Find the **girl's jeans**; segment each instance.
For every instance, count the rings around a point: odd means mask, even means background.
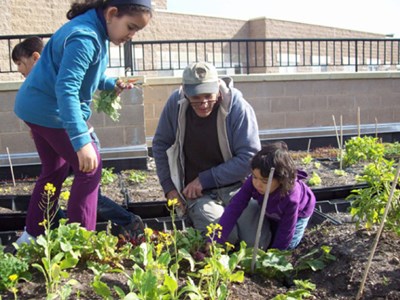
[[[44,195],[44,188],[47,183],[53,184],[55,188],[55,192],[50,201],[52,208],[50,212],[54,214],[55,209],[58,208],[58,199],[63,181],[68,175],[70,166],[71,166],[75,177],[72,185],[68,202],[67,215],[69,222],[78,222],[84,227],[89,230],[95,230],[96,226],[96,216],[98,192],[101,175],[102,166],[99,152],[94,142],[92,144],[97,154],[97,158],[99,163],[98,167],[90,173],[86,173],[79,171],[79,163],[77,155],[73,148],[68,135],[65,129],[49,128],[29,123],[27,123],[31,130],[32,134],[42,165],[41,173],[37,181],[30,200],[26,221],[26,229],[29,234],[35,237],[45,232],[43,226],[38,225],[46,218],[45,210],[46,211],[48,200]]]
[[[304,232],[308,224],[310,217],[306,217],[308,218],[298,218],[298,221],[297,221],[294,235],[288,247],[289,250],[292,249],[296,248],[300,242],[304,234]]]

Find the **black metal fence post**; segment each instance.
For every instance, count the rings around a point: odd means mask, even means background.
[[[133,56],[132,45],[132,41],[129,40],[129,41],[124,44],[124,73],[126,77],[129,70],[132,76],[134,70],[133,65]]]

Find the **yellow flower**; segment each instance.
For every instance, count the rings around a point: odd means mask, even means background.
[[[206,225],[207,231],[206,236],[210,237],[213,231],[212,227],[210,226],[212,225],[208,225],[207,227]]]
[[[54,194],[56,190],[55,186],[51,183],[46,183],[45,187],[44,188],[45,191],[50,195],[54,195]]]
[[[166,232],[159,232],[159,240],[163,242],[168,246],[172,244],[172,235],[170,233]]]
[[[64,191],[60,194],[60,198],[64,200],[65,201],[67,201],[69,199],[70,195],[70,191]]]
[[[9,276],[9,280],[14,282],[15,281],[18,279],[18,275],[17,274],[13,274]]]
[[[151,237],[153,234],[153,230],[150,228],[146,227],[144,230],[144,232],[147,237]]]
[[[163,248],[163,244],[161,243],[160,243],[156,245],[156,252],[157,256],[160,256],[161,253]]]
[[[41,226],[45,227],[47,223],[47,219],[44,219],[43,221],[39,223],[39,226]]]
[[[206,236],[210,237],[214,235],[214,236],[217,235],[219,239],[220,237],[221,239],[222,231],[222,227],[221,225],[217,223],[218,224],[211,223],[210,225],[206,226],[207,230]]]
[[[169,207],[173,207],[174,206],[178,203],[178,199],[176,198],[172,199],[169,199],[167,203]]]
[[[228,242],[225,242],[225,244],[228,250],[231,249],[235,248],[233,247],[235,246]]]

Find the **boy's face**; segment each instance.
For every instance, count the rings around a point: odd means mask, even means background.
[[[254,187],[260,194],[264,195],[266,191],[267,187],[268,179],[267,177],[262,177],[259,169],[253,169],[252,172],[252,183]],[[270,194],[276,190],[280,185],[279,181],[277,179],[273,178],[271,183]]]
[[[36,61],[32,56],[28,58],[26,57],[22,57],[17,61],[15,63],[17,66],[17,70],[26,78],[32,69],[36,62]]]

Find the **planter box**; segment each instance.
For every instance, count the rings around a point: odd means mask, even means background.
[[[172,222],[166,201],[158,201],[154,202],[130,203],[127,208],[131,212],[141,216],[145,226],[160,231],[173,229]],[[335,214],[339,214],[347,211],[350,206],[350,202],[342,199],[335,199],[331,200],[318,200],[316,206],[314,213],[311,218],[308,227],[310,228],[320,224],[326,221],[336,225],[342,224],[339,218],[336,218]],[[18,212],[14,213],[6,213],[0,214],[0,244],[7,245],[15,241],[19,232],[23,230],[25,225],[26,212]],[[11,208],[15,207],[26,207],[30,197],[28,195],[24,197],[12,196],[8,197],[2,196],[0,203],[3,207]],[[182,230],[189,226],[186,218],[176,218],[175,223],[178,230]],[[108,223],[103,220],[99,219],[97,225],[97,230],[105,230]],[[339,192],[334,189],[335,195],[344,195],[344,192]],[[17,206],[16,201],[21,201]],[[327,195],[327,190],[324,195]]]
[[[1,207],[9,209],[13,211],[27,211],[31,195],[1,195],[0,198],[0,207]]]

